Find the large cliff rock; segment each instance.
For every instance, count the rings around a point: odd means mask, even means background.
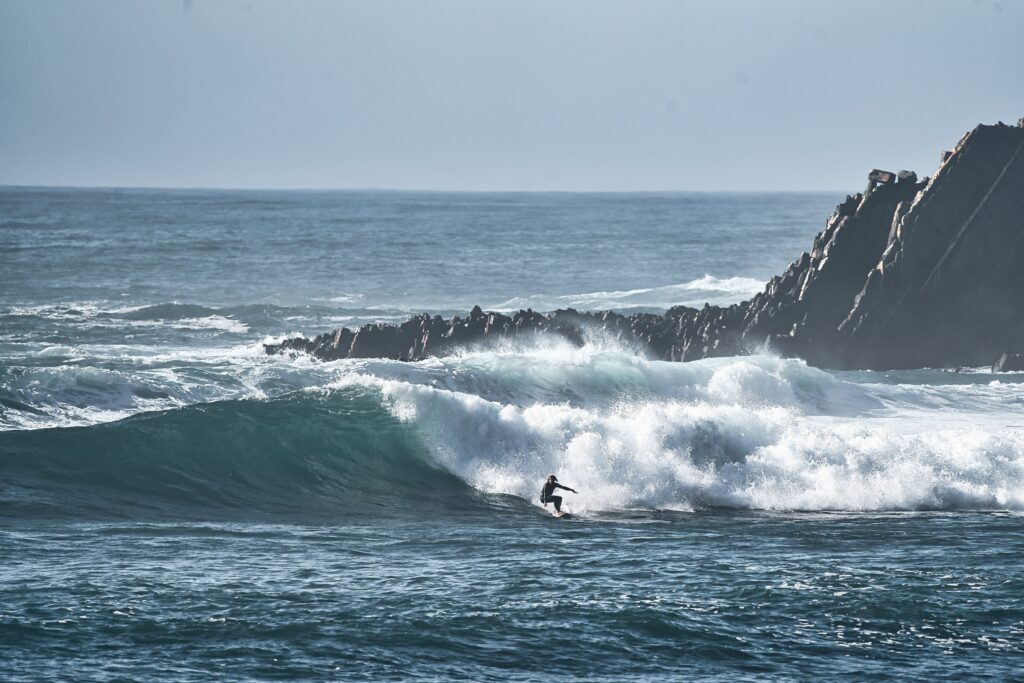
[[[643,349],[654,358],[677,361],[746,353],[766,347],[822,367],[883,369],[991,364],[1024,349],[1024,126],[980,126],[964,136],[933,177],[919,182],[911,173],[848,198],[833,213],[811,247],[751,300],[728,307],[672,308],[662,315],[564,310],[543,314],[528,310],[509,315],[474,309],[466,318],[419,315],[399,325],[367,325],[355,330],[341,329],[309,339],[299,338],[266,347],[268,353],[305,352],[322,359],[381,357],[409,360],[449,353],[462,346],[536,334],[558,335],[580,345],[590,334],[604,334]]]
[[[994,362],[1004,350],[1024,351],[1024,144],[1024,127],[982,126],[965,136],[924,189],[906,209],[894,215],[892,231],[878,262],[869,273],[855,303],[835,333],[842,345],[835,363],[852,367],[909,367],[988,364]]]

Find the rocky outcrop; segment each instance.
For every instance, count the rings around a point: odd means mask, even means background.
[[[589,336],[610,338],[645,349],[655,357],[670,360],[690,360],[711,356],[744,354],[741,337],[727,333],[742,316],[739,305],[728,308],[706,307],[701,310],[679,306],[663,315],[641,314],[626,316],[611,311],[581,312],[574,309],[564,309],[544,314],[530,310],[522,310],[511,315],[483,311],[477,306],[465,317],[416,316],[398,326],[381,324],[366,325],[354,331],[344,328],[310,338],[294,338],[275,345],[265,345],[268,353],[304,352],[323,360],[376,357],[410,360],[446,355],[461,347],[535,336],[558,336],[581,346]]]
[[[1024,371],[1024,353],[1012,353],[1004,352],[992,367],[992,372],[1017,372]]]
[[[1005,350],[1020,351],[1024,336],[1024,148],[1024,127],[981,126],[964,137],[934,176],[906,209],[894,215],[891,234],[876,265],[871,269],[852,309],[835,332],[841,347],[836,364],[852,367],[910,367],[989,364]]]
[[[466,318],[419,315],[399,325],[370,324],[355,330],[341,329],[309,339],[299,338],[266,347],[268,353],[307,352],[321,359],[380,357],[408,360],[447,354],[459,347],[538,334],[559,336],[581,345],[589,335],[604,335],[639,347],[655,358],[677,361],[746,353],[766,348],[825,367],[883,369],[993,364],[1005,355],[1009,364],[1024,351],[1024,126],[980,126],[963,137],[932,178],[919,181],[914,173],[872,171],[868,192],[848,197],[838,206],[811,247],[751,300],[728,307],[673,307],[661,315],[561,310],[545,314],[527,310],[508,315],[474,308]]]

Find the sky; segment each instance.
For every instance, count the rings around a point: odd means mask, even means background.
[[[0,185],[265,188],[386,188],[440,190],[699,191],[862,190],[870,168],[934,172],[942,152],[978,123],[1015,122],[1024,115],[1024,0],[891,0],[887,2],[711,0],[515,0],[355,1],[295,0],[0,0]]]

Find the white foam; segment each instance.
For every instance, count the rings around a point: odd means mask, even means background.
[[[267,356],[258,344],[242,344],[229,347],[179,348],[121,345],[89,346],[90,359],[65,357],[65,352],[84,356],[80,348],[52,347],[44,357],[62,361],[59,365],[11,367],[0,394],[32,408],[27,410],[0,408],[0,430],[19,430],[92,425],[116,420],[140,413],[214,401],[251,398],[264,399],[327,381],[334,376],[307,357],[291,358]]]
[[[13,306],[7,311],[7,315],[20,316],[33,316],[58,321],[80,321],[92,318],[104,312],[99,306],[101,302],[95,301],[85,301],[83,302],[74,302],[21,306]]]
[[[62,345],[57,345],[53,346],[47,346],[35,352],[34,355],[41,358],[70,358],[76,355],[76,350],[74,347]]]
[[[329,298],[328,301],[341,304],[357,304],[361,302],[366,298],[362,293],[346,293],[344,294],[340,294]]]
[[[700,278],[683,283],[657,287],[626,290],[600,291],[561,295],[549,295],[539,294],[526,297],[515,297],[493,306],[491,310],[510,311],[528,308],[536,310],[549,310],[569,307],[583,309],[616,309],[621,310],[635,308],[666,309],[678,305],[700,306],[706,303],[726,305],[750,298],[764,288],[764,282],[753,278],[739,277],[720,278],[707,274]]]
[[[496,349],[464,351],[456,356],[409,363],[374,359],[339,361],[325,365],[335,367],[343,379],[363,375],[410,384],[420,384],[520,405],[569,401],[578,405],[612,405],[624,399],[673,399],[725,404],[769,405],[795,407],[808,414],[862,414],[882,407],[881,403],[851,383],[838,380],[832,374],[806,366],[805,362],[766,356],[707,359],[686,364],[649,360],[611,342],[576,347],[562,339],[542,338],[526,342],[510,340]]]
[[[217,330],[237,334],[243,334],[249,332],[249,327],[245,324],[232,318],[216,315],[212,315],[201,318],[193,318],[183,319],[176,322],[175,326],[188,329],[213,330]]]
[[[361,366],[361,373],[343,375],[333,386],[362,385],[380,390],[394,414],[417,429],[437,463],[483,491],[516,495],[535,502],[541,481],[552,471],[582,494],[565,496],[575,512],[637,508],[689,510],[713,506],[776,510],[891,510],[933,508],[1024,508],[1024,427],[1012,425],[1020,411],[989,411],[984,421],[922,409],[908,414],[892,409],[858,386],[798,362],[767,358],[718,359],[682,365],[596,355],[572,365],[562,360],[547,367],[518,368],[519,379],[528,384],[551,372],[545,381],[561,383],[567,396],[586,391],[585,375],[597,373],[602,363],[620,364],[613,374],[621,379],[630,365],[632,387],[582,401],[518,401],[500,381],[484,388],[498,373],[439,383],[408,370],[403,378],[383,364]]]

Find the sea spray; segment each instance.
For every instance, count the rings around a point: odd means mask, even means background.
[[[459,388],[409,381],[414,372],[405,369],[403,381],[369,374],[346,378],[336,384],[377,387],[396,416],[416,429],[437,463],[480,490],[533,500],[537,482],[549,472],[559,472],[588,493],[573,500],[576,512],[630,508],[695,510],[716,507],[781,510],[865,510],[987,508],[1020,508],[1024,502],[1024,431],[1000,430],[953,419],[943,428],[883,410],[883,402],[866,389],[795,361],[767,358],[720,359],[680,365],[583,350],[556,363],[535,357],[527,370],[521,357],[472,356],[461,360],[463,372],[445,372]],[[601,391],[589,393],[588,375],[599,367],[604,372]],[[561,401],[543,400],[556,386],[563,392]],[[529,389],[514,390],[509,384],[528,379]]]
[[[668,401],[624,403],[605,409],[540,404],[524,409],[426,388],[389,388],[396,397],[396,414],[417,424],[437,462],[484,491],[513,494],[529,500],[545,472],[558,472],[587,494],[579,496],[576,511],[632,508],[693,510],[711,507],[781,510],[885,510],[898,509],[1021,508],[1024,501],[1024,439],[1021,434],[997,435],[980,428],[904,433],[883,422],[877,426],[846,420],[805,418],[792,409]]]

